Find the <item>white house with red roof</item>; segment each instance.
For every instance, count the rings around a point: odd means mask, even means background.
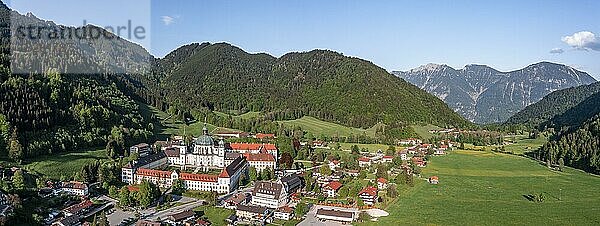
[[[250,166],[255,168],[257,172],[261,172],[266,169],[270,169],[273,173],[276,167],[276,163],[275,159],[271,154],[265,153],[255,153],[247,152],[242,155],[246,158]]]
[[[377,186],[379,190],[381,190],[386,189],[388,184],[388,180],[384,178],[378,178],[377,181]]]
[[[391,163],[393,160],[394,156],[389,155],[385,155],[384,157],[383,155],[382,162],[385,163]]]
[[[371,164],[371,159],[367,157],[363,156],[358,159],[359,165],[359,167],[369,167]]]
[[[329,161],[328,165],[331,170],[335,170],[335,169],[340,167],[340,163],[341,164],[339,160],[333,160]]]
[[[338,181],[333,181],[328,183],[323,186],[322,190],[325,196],[328,197],[332,198],[337,196],[337,193],[339,189],[344,185]]]
[[[377,202],[378,194],[378,190],[376,187],[370,186],[368,186],[364,188],[358,193],[359,198],[363,201],[364,204],[369,205],[373,205]]]

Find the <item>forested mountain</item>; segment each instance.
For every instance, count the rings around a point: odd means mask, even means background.
[[[457,70],[445,65],[430,64],[405,72],[392,72],[398,76],[444,100],[451,108],[473,122],[482,124],[503,122],[511,116],[525,107],[538,101],[550,92],[571,87],[596,82],[593,78],[586,73],[574,69],[568,66],[546,62],[541,62],[516,71],[506,72],[500,72],[487,66],[479,65],[468,65],[461,69]]]
[[[545,97],[539,102],[528,107],[509,119],[507,123],[511,125],[524,124],[540,130],[545,130],[554,131],[555,135],[551,137],[549,142],[539,149],[529,154],[533,157],[545,162],[550,165],[554,164],[571,166],[577,168],[596,174],[600,174],[600,82],[588,85],[580,86],[554,92]]]
[[[248,111],[264,111],[273,120],[292,119],[307,115],[313,116],[328,121],[356,127],[370,127],[379,122],[392,123],[399,121],[407,123],[423,122],[439,125],[468,125],[466,121],[447,107],[443,102],[412,85],[390,74],[370,62],[356,58],[347,57],[335,52],[324,50],[316,50],[300,53],[290,53],[278,58],[265,54],[250,54],[234,46],[224,43],[185,46],[168,55],[177,56],[190,54],[188,58],[168,62],[172,72],[166,74],[161,82],[161,86],[167,101],[177,109],[196,108],[205,108],[222,111],[234,110],[243,112]]]
[[[562,164],[585,170],[585,171],[597,174],[600,174],[600,114],[597,114],[590,118],[578,127],[574,127],[566,131],[562,131],[555,137],[536,152],[534,157],[536,157],[550,164]],[[599,101],[595,103],[598,105]]]
[[[568,117],[581,117],[585,120],[575,120],[578,122],[572,121],[577,125],[594,115],[592,115],[577,113],[582,111],[573,108],[581,104],[581,106],[593,106],[594,104],[581,103],[585,101],[588,102],[595,100],[593,98],[586,101],[589,97],[600,92],[600,82],[596,82],[596,83],[569,88],[552,92],[536,103],[528,106],[508,119],[506,124],[525,124],[531,127],[544,126],[549,126],[553,127],[558,124],[559,128],[563,125],[574,125],[566,122]]]
[[[130,67],[139,64],[144,54],[134,45],[119,39],[113,39],[115,43],[99,45],[92,45],[84,40],[68,42],[63,46],[48,46],[48,42],[30,43],[25,40],[17,41],[11,45],[11,30],[15,24],[31,24],[62,29],[69,28],[56,25],[51,22],[42,21],[32,16],[21,16],[0,3],[1,54],[0,69],[0,140],[0,157],[8,157],[18,161],[34,156],[56,152],[75,150],[106,145],[108,140],[114,140],[113,144],[123,146],[133,142],[145,140],[152,135],[152,126],[149,119],[143,118],[139,111],[139,107],[127,93],[134,93],[122,88],[127,84],[121,81],[127,75],[135,76],[139,67]],[[78,71],[88,69],[92,72],[117,70],[121,69],[124,74],[92,73],[58,73],[58,71],[69,71],[66,67],[78,67]],[[103,52],[103,57],[85,58],[89,56],[86,51]],[[48,58],[44,61],[32,61],[38,57]],[[54,55],[59,55],[62,60],[54,60]],[[17,73],[10,71],[14,67]],[[134,60],[122,59],[121,57],[129,58]],[[115,155],[124,153],[109,153]]]

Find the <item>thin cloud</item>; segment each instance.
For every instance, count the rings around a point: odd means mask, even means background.
[[[555,48],[549,51],[551,54],[560,54],[564,53],[564,50],[561,48]]]
[[[586,51],[591,50],[600,51],[600,37],[597,37],[594,33],[587,31],[582,31],[580,32],[575,33],[572,35],[563,37],[561,40],[570,46],[577,50],[582,50]]]
[[[173,23],[175,22],[175,17],[169,16],[161,16],[161,19],[164,24],[164,25],[168,26]]]

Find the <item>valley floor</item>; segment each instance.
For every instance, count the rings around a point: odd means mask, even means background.
[[[423,178],[435,175],[440,178],[440,185],[431,185],[422,179],[415,186],[401,193],[397,201],[387,208],[390,216],[381,218],[376,222],[359,223],[361,224],[394,225],[404,224],[417,225],[558,225],[600,225],[600,200],[597,193],[600,182],[600,177],[569,168],[563,172],[553,171],[530,159],[506,154],[478,151],[455,151],[448,155],[433,157],[422,173]],[[540,203],[528,200],[525,196],[543,194],[546,200]]]

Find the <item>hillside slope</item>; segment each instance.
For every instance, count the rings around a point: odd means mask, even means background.
[[[525,124],[531,126],[537,126],[542,124],[547,125],[547,121],[555,117],[559,117],[553,121],[563,121],[558,118],[564,118],[568,115],[575,116],[572,114],[574,110],[567,114],[565,114],[568,110],[578,105],[591,96],[600,92],[600,81],[592,84],[569,88],[552,92],[536,103],[528,106],[511,117],[507,120],[506,124]],[[589,114],[588,116],[584,116],[584,118],[590,118]]]
[[[368,128],[380,122],[394,122],[399,121],[407,123],[420,122],[436,124],[441,126],[450,125],[468,125],[466,121],[447,107],[443,102],[412,85],[390,74],[370,62],[356,58],[347,57],[335,52],[324,50],[316,50],[300,53],[290,53],[278,58],[265,54],[250,54],[237,47],[224,43],[205,45],[186,58],[170,64],[178,65],[172,72],[164,77],[161,84],[167,100],[179,108],[200,107],[222,111],[235,110],[243,112],[248,111],[263,111],[274,120],[296,119],[302,116],[312,116],[324,120],[354,127]]]

